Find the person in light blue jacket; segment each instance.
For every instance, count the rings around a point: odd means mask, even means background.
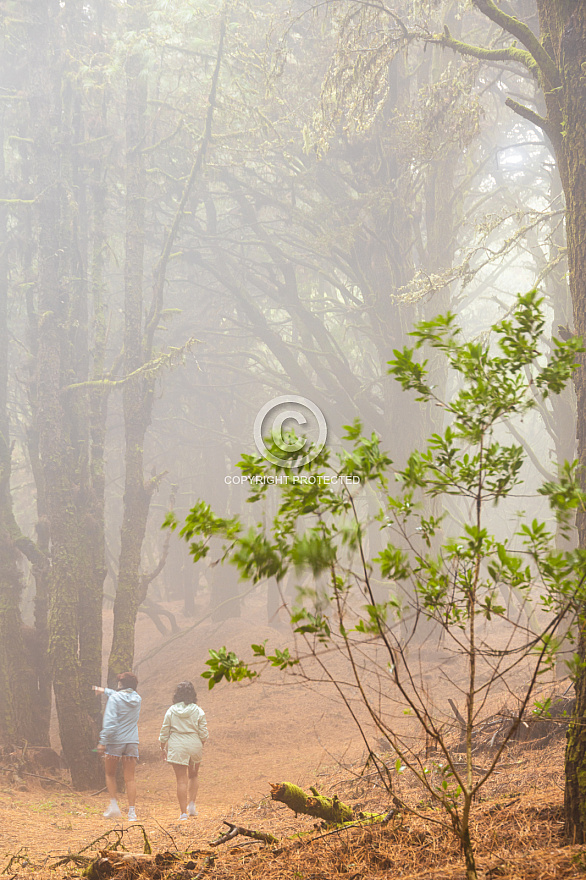
[[[137,817],[135,808],[136,790],[135,771],[138,758],[138,721],[140,712],[141,698],[136,691],[139,681],[133,673],[128,672],[118,675],[118,690],[94,686],[93,690],[107,695],[108,699],[103,717],[102,727],[97,748],[98,753],[105,754],[105,771],[107,788],[110,796],[110,804],[104,813],[104,818],[117,819],[121,814],[117,799],[116,771],[119,760],[122,759],[124,775],[129,807],[128,816],[129,821],[135,821]]]

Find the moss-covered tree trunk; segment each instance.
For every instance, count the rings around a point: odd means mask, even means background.
[[[0,206],[0,518],[0,694],[0,742],[20,743],[25,740],[31,744],[48,746],[50,711],[50,674],[47,670],[46,640],[41,637],[38,628],[23,627],[20,608],[22,581],[20,565],[23,553],[32,564],[34,574],[40,584],[46,578],[48,568],[46,548],[38,534],[36,543],[21,533],[14,515],[11,490],[12,449],[9,400],[15,391],[9,380],[9,367],[14,349],[8,329],[10,299],[13,295],[11,287],[20,255],[27,282],[31,280],[30,270],[33,235],[31,225],[31,211],[18,206],[15,210],[10,207],[15,186],[14,167],[6,167],[6,161],[12,154],[7,142],[21,116],[4,104],[0,110],[0,194],[3,200]],[[6,85],[16,82],[21,74],[17,67],[23,59],[8,27],[4,30],[0,55],[0,77]],[[23,167],[22,178],[26,180],[30,171],[30,163],[26,161],[28,146],[20,152]],[[27,244],[23,247],[18,244],[19,239]]]
[[[52,704],[52,676],[49,658],[49,635],[48,631],[50,531],[46,507],[43,473],[40,459],[38,421],[37,363],[38,359],[38,316],[35,306],[35,269],[33,263],[35,236],[33,228],[33,215],[31,210],[23,219],[23,237],[27,243],[22,255],[23,275],[25,282],[28,323],[27,334],[31,356],[28,366],[27,392],[30,414],[26,435],[27,449],[35,486],[37,519],[36,528],[36,542],[40,555],[39,559],[33,562],[32,571],[35,582],[34,615],[34,640],[35,648],[33,655],[36,676],[35,709],[38,744],[48,746]],[[23,170],[24,177],[34,178],[32,157],[27,152]]]
[[[50,540],[51,569],[48,581],[49,607],[48,613],[49,645],[61,743],[75,788],[94,787],[101,781],[101,767],[91,748],[95,741],[96,727],[89,713],[90,701],[81,671],[80,642],[80,586],[87,574],[84,528],[87,494],[86,425],[86,407],[82,400],[64,387],[74,380],[84,379],[84,360],[80,356],[78,331],[82,293],[79,286],[77,211],[71,210],[71,195],[75,190],[71,153],[65,154],[61,144],[72,141],[72,127],[75,111],[69,85],[63,77],[65,61],[61,43],[67,33],[67,15],[81,15],[81,7],[65,8],[52,0],[37,3],[29,27],[30,62],[29,71],[29,95],[34,175],[38,196],[36,201],[38,296],[37,416],[40,458]],[[99,665],[93,672],[96,679],[99,674]]]
[[[586,4],[561,0],[542,0],[538,3],[543,43],[559,72],[557,82],[546,83],[545,94],[548,113],[549,132],[555,149],[567,205],[566,222],[570,287],[573,305],[575,331],[586,339],[586,70],[583,65],[586,58]],[[571,841],[583,843],[586,837],[586,674],[583,670],[576,680],[576,710],[568,735],[566,758],[566,783],[565,792],[566,830]],[[586,378],[583,361],[582,369],[576,371],[578,457],[584,474],[586,463]],[[586,548],[586,512],[579,511],[577,521],[579,546]],[[582,660],[586,659],[586,640],[582,630],[578,647]]]
[[[105,503],[104,454],[108,389],[99,385],[90,389],[81,388],[69,394],[69,404],[76,483],[80,488],[76,502],[79,518],[80,538],[78,596],[80,683],[85,707],[96,725],[101,723],[101,701],[92,693],[91,685],[101,680],[102,654],[102,617],[103,587],[106,574],[105,553]],[[68,169],[76,199],[75,209],[68,225],[68,244],[70,252],[71,295],[70,320],[76,329],[71,336],[71,356],[74,374],[79,382],[85,382],[90,376],[90,286],[92,295],[93,325],[91,378],[98,382],[103,378],[105,335],[103,311],[95,300],[97,286],[101,281],[101,263],[96,264],[96,250],[100,248],[100,257],[105,247],[104,218],[105,208],[103,191],[90,187],[84,152],[73,149]],[[75,143],[82,144],[87,138],[81,93],[70,87],[66,92],[71,132]],[[83,38],[81,6],[77,14],[68,16],[69,43],[82,44]],[[92,136],[99,131],[105,135],[105,110],[98,85],[93,96],[102,117],[99,122],[92,118]],[[104,162],[106,157],[98,152],[98,161]],[[93,250],[89,245],[93,235]]]
[[[13,513],[10,482],[11,472],[11,453],[8,408],[8,281],[6,224],[8,219],[6,209],[0,209],[0,228],[3,232],[4,243],[0,250],[0,694],[0,742],[16,744],[24,741],[38,742],[34,724],[34,672],[26,650],[20,612],[20,600],[22,585],[18,562],[17,540],[21,537]],[[4,139],[3,120],[0,116],[0,193],[4,196]]]
[[[568,250],[569,283],[572,300],[575,332],[586,339],[586,3],[573,0],[537,0],[540,34],[535,34],[521,19],[521,6],[510,13],[494,0],[473,0],[474,6],[515,40],[503,48],[492,49],[461,43],[446,30],[437,40],[459,52],[487,61],[509,61],[526,67],[538,80],[543,91],[547,112],[545,117],[509,98],[506,103],[517,113],[543,130],[553,146],[566,201],[566,227]],[[573,842],[586,842],[586,665],[576,679],[576,710],[568,733],[565,800],[567,834]],[[582,367],[574,373],[577,411],[577,454],[586,482],[586,361],[582,355]],[[577,516],[578,541],[581,548],[586,548],[586,511],[580,510]],[[586,661],[586,624],[583,620],[578,647],[582,661]]]
[[[554,148],[566,201],[566,225],[570,292],[572,299],[575,331],[586,339],[586,66],[586,5],[565,0],[538,0],[538,6],[541,35],[540,43],[547,54],[541,57],[539,47],[532,46],[530,39],[523,42],[536,60],[547,107],[547,119],[535,121],[543,127]],[[583,843],[586,839],[586,673],[581,671],[576,679],[576,710],[568,733],[565,794],[566,830],[571,841]],[[586,463],[586,378],[584,357],[582,367],[575,374],[577,413],[577,453],[584,476]],[[586,549],[586,511],[578,511],[577,524],[579,546]],[[586,638],[583,623],[577,648],[583,662],[586,658]],[[474,0],[481,10],[488,0]]]

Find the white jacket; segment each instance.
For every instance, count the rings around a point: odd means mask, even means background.
[[[196,703],[187,704],[180,702],[171,706],[166,712],[159,737],[159,741],[164,744],[171,740],[180,741],[184,735],[196,735],[202,744],[209,738],[205,713]]]

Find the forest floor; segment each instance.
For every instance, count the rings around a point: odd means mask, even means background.
[[[397,796],[420,809],[420,816],[397,814],[387,825],[364,827],[358,824],[334,832],[270,799],[270,783],[289,781],[308,789],[311,784],[361,810],[386,812],[393,804],[371,768],[363,774],[365,753],[362,741],[346,710],[320,682],[296,679],[289,683],[275,675],[247,686],[219,686],[210,691],[200,677],[209,647],[227,646],[241,652],[251,640],[284,646],[287,634],[259,622],[262,609],[251,606],[247,619],[216,624],[206,621],[167,645],[149,619],[141,619],[137,647],[137,663],[143,700],[136,823],[108,821],[101,816],[107,803],[105,792],[73,792],[65,772],[30,767],[16,780],[5,774],[0,780],[0,878],[79,878],[87,861],[117,845],[133,853],[142,853],[147,838],[153,853],[180,853],[182,859],[169,866],[125,863],[114,878],[237,878],[305,880],[403,878],[407,880],[459,880],[465,876],[460,851],[450,830],[436,823],[439,818],[405,774],[397,782]],[[563,738],[562,734],[538,750],[520,742],[511,746],[474,807],[474,831],[481,877],[520,880],[585,877],[586,847],[568,846],[563,837]],[[211,736],[202,761],[198,817],[179,823],[171,769],[161,761],[156,737],[176,681],[190,677],[198,687],[200,704],[206,711]],[[228,829],[225,822],[273,834],[281,842],[269,846],[240,836],[215,848],[209,844]]]

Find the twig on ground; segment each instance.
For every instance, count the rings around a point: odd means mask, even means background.
[[[12,856],[7,864],[1,873],[6,875],[11,868],[14,862],[22,862],[28,859],[28,849],[25,847],[21,847],[17,853]]]
[[[156,825],[158,826],[160,830],[164,832],[170,839],[173,845],[177,851],[179,851],[177,845],[173,836],[167,829],[162,826],[158,820],[155,820]]]
[[[71,861],[75,861],[79,858],[86,858],[87,862],[92,860],[86,857],[82,857],[82,853],[95,846],[98,842],[109,838],[111,834],[116,834],[118,838],[111,849],[115,850],[120,845],[125,832],[124,829],[115,829],[117,828],[109,830],[92,841],[76,853],[69,853],[65,856],[60,858],[50,867],[56,868],[64,865]]]

